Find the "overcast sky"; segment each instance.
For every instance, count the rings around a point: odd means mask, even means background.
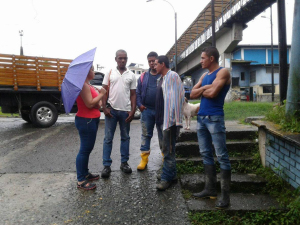
[[[144,64],[144,68],[148,68],[146,56],[150,51],[156,51],[159,55],[166,54],[175,42],[175,34],[174,11],[168,3],[162,0],[154,0],[150,2],[142,0],[49,0],[0,0],[1,11],[0,16],[1,25],[0,32],[0,53],[19,55],[20,51],[20,41],[19,30],[24,30],[23,43],[24,55],[73,59],[92,48],[97,47],[94,65],[99,64],[105,67],[104,72],[116,65],[114,59],[116,50],[123,49],[128,53],[128,64],[132,62]],[[178,38],[193,21],[210,1],[206,0],[169,0],[177,13],[177,22]],[[243,34],[243,41],[239,44],[270,44],[270,20],[259,16],[249,23]],[[286,0],[287,42],[291,44],[292,23],[293,15],[294,0]],[[273,4],[274,44],[278,44],[277,15],[277,5]],[[271,11],[267,10],[263,15],[269,17]]]

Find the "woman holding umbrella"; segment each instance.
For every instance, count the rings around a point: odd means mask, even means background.
[[[77,186],[78,188],[86,190],[91,190],[96,188],[96,184],[89,182],[91,181],[99,179],[99,175],[95,175],[90,173],[88,168],[89,156],[94,147],[99,122],[100,114],[99,108],[101,103],[100,101],[106,92],[105,88],[97,89],[89,84],[90,80],[94,79],[95,74],[94,71],[94,67],[92,66],[89,71],[86,79],[81,90],[79,95],[76,100],[78,109],[75,119],[75,124],[80,136],[80,149],[76,159],[77,181],[78,179]]]

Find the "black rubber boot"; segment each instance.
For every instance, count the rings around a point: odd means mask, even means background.
[[[221,197],[217,203],[215,207],[218,209],[223,209],[227,208],[230,204],[230,192],[231,174],[231,170],[222,170],[221,168]]]
[[[205,198],[216,199],[217,197],[216,182],[217,184],[216,169],[215,165],[204,165],[205,173],[205,187],[203,191],[199,193],[194,193],[193,196],[199,198]]]

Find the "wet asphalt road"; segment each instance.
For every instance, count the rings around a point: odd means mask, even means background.
[[[124,174],[120,171],[120,134],[117,127],[114,141],[112,155],[112,173],[110,179],[101,179],[95,182],[97,186],[97,190],[85,192],[76,188],[76,178],[75,161],[79,146],[79,137],[74,122],[74,117],[60,117],[55,125],[47,129],[35,128],[18,118],[0,118],[0,212],[1,224],[123,224],[189,224],[186,205],[182,196],[179,183],[175,184],[165,192],[158,192],[155,187],[157,182],[156,176],[162,165],[162,159],[158,145],[157,134],[155,130],[151,146],[151,152],[147,169],[142,172],[137,172],[136,168],[140,160],[139,152],[141,129],[139,120],[134,120],[131,124],[130,158],[129,163],[133,170],[132,175]],[[104,133],[104,121],[102,120],[99,126],[95,148],[91,154],[89,167],[92,172],[99,173],[102,169],[102,149]]]

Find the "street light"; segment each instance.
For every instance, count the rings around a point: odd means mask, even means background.
[[[172,8],[174,12],[175,16],[175,72],[177,72],[177,14],[172,4],[166,0],[162,0],[168,3]],[[154,0],[152,0],[147,0],[147,2],[150,2]]]
[[[19,32],[21,43],[20,51],[20,55],[23,55],[23,51],[22,42],[23,30],[19,30]]]
[[[274,61],[273,52],[273,31],[272,14],[272,6],[270,6],[270,16],[271,32],[271,69],[272,89],[271,87],[272,93],[272,102],[274,102],[274,63],[273,59]],[[269,17],[263,16],[260,17],[264,18],[268,18]]]

